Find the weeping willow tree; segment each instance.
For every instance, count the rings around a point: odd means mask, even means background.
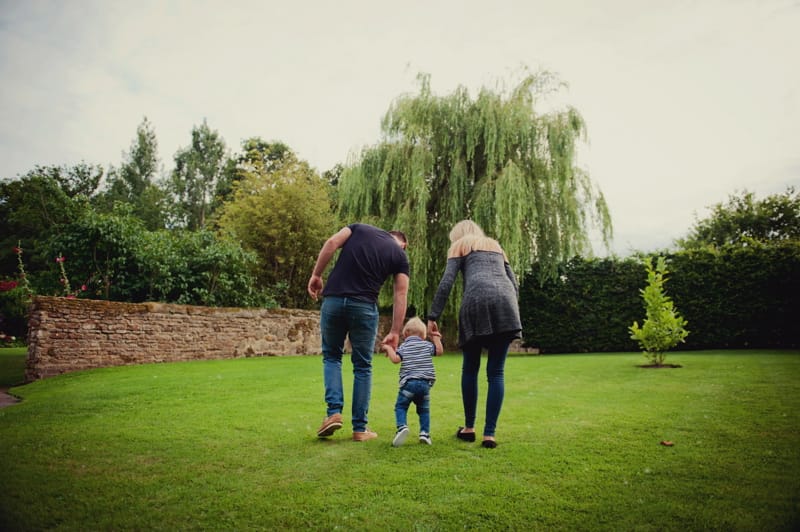
[[[528,74],[510,91],[494,92],[484,88],[473,101],[463,86],[443,98],[430,93],[430,76],[420,73],[418,94],[401,96],[393,102],[382,121],[382,139],[374,146],[366,147],[345,166],[339,184],[339,216],[343,222],[364,221],[386,229],[397,228],[408,234],[411,277],[408,302],[421,314],[427,310],[445,267],[449,231],[458,220],[472,219],[503,246],[519,279],[529,272],[534,261],[541,263],[543,277],[556,275],[558,262],[590,251],[589,229],[597,226],[607,247],[611,236],[611,221],[604,198],[585,172],[576,167],[576,142],[585,139],[585,122],[574,108],[538,114],[534,108],[537,98],[562,86],[550,73]],[[457,315],[460,293],[450,299],[444,319],[448,321]]]

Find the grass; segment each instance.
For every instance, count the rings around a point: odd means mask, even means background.
[[[439,530],[794,530],[800,525],[800,351],[719,351],[670,353],[667,362],[683,365],[678,369],[641,369],[641,354],[510,356],[506,371],[506,399],[498,428],[498,449],[490,450],[455,440],[453,433],[462,422],[459,390],[460,356],[449,354],[436,360],[439,379],[432,391],[432,448],[410,439],[402,448],[391,448],[397,367],[376,357],[370,418],[379,440],[351,443],[349,425],[327,441],[313,437],[325,411],[320,357],[279,357],[120,367],[68,374],[11,389],[24,402],[0,410],[0,481],[0,530],[225,530],[276,529]],[[0,378],[7,381],[8,360],[21,354],[0,353]],[[413,435],[419,427],[412,407],[409,417]],[[672,448],[658,444],[662,439],[675,442]]]
[[[24,383],[25,361],[27,348],[22,347],[20,348],[0,348],[0,388],[7,388],[17,385]]]

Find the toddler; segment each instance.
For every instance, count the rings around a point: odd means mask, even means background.
[[[426,325],[417,316],[408,320],[402,331],[404,339],[396,351],[390,345],[382,344],[381,349],[394,364],[400,363],[399,378],[399,391],[395,407],[395,413],[397,429],[392,445],[396,447],[402,445],[410,434],[407,424],[407,411],[412,401],[416,406],[420,424],[419,442],[431,446],[430,427],[430,390],[435,381],[435,370],[432,357],[440,355],[444,352],[440,334],[434,325],[430,334],[432,341],[426,341]]]

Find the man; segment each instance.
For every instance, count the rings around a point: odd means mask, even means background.
[[[390,275],[394,276],[393,316],[391,329],[382,342],[397,348],[406,312],[409,277],[409,266],[405,250],[408,244],[405,235],[399,231],[387,232],[367,224],[355,223],[343,228],[327,240],[320,251],[308,285],[308,293],[316,301],[321,294],[323,298],[320,314],[320,323],[323,357],[323,370],[327,414],[316,436],[322,438],[328,437],[342,427],[342,411],[344,403],[341,365],[345,339],[349,335],[352,351],[353,377],[352,421],[354,441],[364,441],[377,438],[377,434],[366,427],[371,390],[371,362],[378,330],[378,294],[384,282]],[[323,290],[322,274],[335,253],[341,247],[341,252]]]

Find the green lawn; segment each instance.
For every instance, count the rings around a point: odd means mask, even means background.
[[[491,450],[456,440],[452,435],[462,422],[459,390],[460,356],[450,353],[436,360],[439,379],[432,393],[432,448],[417,444],[415,437],[399,449],[391,447],[397,368],[383,357],[376,357],[370,424],[381,436],[377,441],[351,443],[349,425],[325,442],[313,436],[324,414],[321,361],[319,357],[285,357],[119,367],[64,375],[11,389],[23,402],[0,410],[0,530],[242,530],[265,529],[450,530],[797,530],[800,526],[800,351],[718,351],[670,353],[666,361],[684,366],[677,369],[641,369],[641,354],[511,356],[506,369],[506,399],[497,431],[498,449]],[[15,381],[5,368],[22,368],[20,351],[0,350],[0,380]],[[348,409],[351,365],[345,362]],[[412,407],[409,418],[414,435],[419,425]],[[675,442],[673,447],[660,446],[662,439]]]
[[[26,348],[21,348],[0,348],[0,388],[6,388],[24,383]]]

